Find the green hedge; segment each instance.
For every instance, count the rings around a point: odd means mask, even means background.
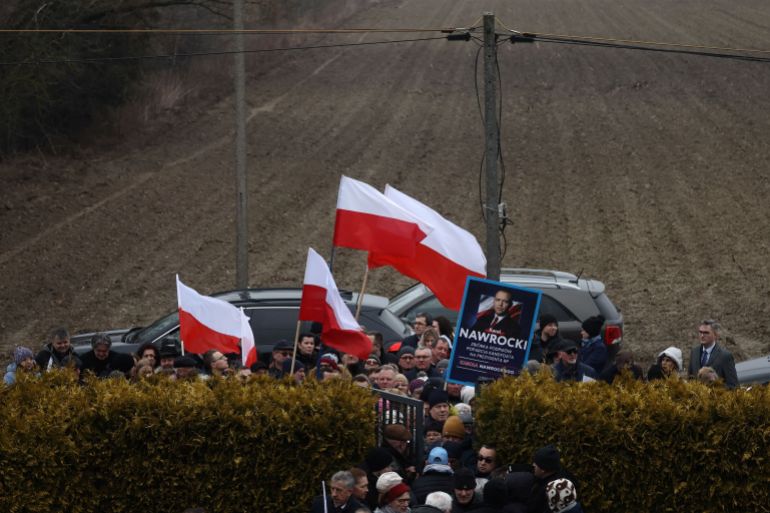
[[[182,512],[186,507],[201,506],[214,513],[268,511],[305,512],[313,496],[320,493],[320,481],[362,460],[366,449],[373,445],[373,399],[369,392],[343,381],[323,383],[309,382],[301,386],[263,378],[244,385],[236,381],[178,383],[160,379],[154,383],[133,384],[120,380],[92,381],[80,387],[63,374],[52,373],[41,380],[24,380],[0,393],[0,512]]]
[[[696,383],[675,382],[641,383],[630,380],[611,386],[602,383],[580,384],[560,384],[543,375],[503,379],[489,386],[478,399],[476,416],[479,439],[496,442],[504,462],[530,463],[534,449],[553,442],[561,452],[564,466],[574,473],[580,484],[579,500],[592,512],[770,512],[770,390],[766,387],[733,391],[709,387]]]

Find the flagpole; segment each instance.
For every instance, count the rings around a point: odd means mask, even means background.
[[[185,354],[185,352],[184,341],[180,339],[181,351],[181,356],[184,356]]]
[[[324,508],[324,513],[328,513],[327,497],[326,492],[325,485],[325,481],[322,481],[322,492]]]
[[[329,269],[331,274],[333,274],[333,268],[336,251],[336,247],[334,244],[331,249],[331,253],[329,263]]]
[[[367,264],[360,293],[359,295],[356,308],[355,316],[355,320],[358,321],[362,307],[363,299],[368,279],[369,269],[368,262]]]
[[[295,362],[297,350],[299,333],[300,333],[301,322],[299,319],[297,322],[296,331],[294,339],[294,346],[293,350],[292,361],[290,371],[290,375],[293,376],[294,374]]]

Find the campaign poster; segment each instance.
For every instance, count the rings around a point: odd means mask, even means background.
[[[503,375],[518,375],[527,360],[540,305],[541,292],[504,283],[470,277],[467,281],[462,306],[456,327],[454,344],[446,379],[451,382],[474,386],[480,377],[495,379]]]

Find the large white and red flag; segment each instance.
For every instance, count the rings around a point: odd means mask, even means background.
[[[257,361],[257,351],[252,329],[250,325],[248,316],[244,313],[243,308],[240,309],[241,317],[241,351],[242,363],[245,368],[248,368]]]
[[[201,354],[211,349],[215,349],[223,353],[240,353],[239,343],[244,336],[254,339],[249,323],[243,323],[241,310],[227,302],[222,300],[202,295],[193,289],[183,284],[177,275],[176,282],[177,288],[180,328],[180,336],[186,351]],[[249,333],[243,334],[247,328]]]
[[[398,257],[390,254],[373,251],[369,252],[369,267],[375,267],[385,265],[390,265],[403,274],[421,282],[431,289],[438,299],[445,307],[456,310],[460,310],[467,276],[486,278],[486,259],[483,251],[475,237],[467,231],[454,224],[426,205],[388,185],[385,191],[386,197],[434,229],[417,245],[415,256],[411,258]]]
[[[371,354],[372,344],[368,336],[364,333],[340,295],[327,264],[323,258],[311,248],[309,248],[302,292],[302,296],[299,315],[299,320],[320,322],[323,326],[322,335],[323,343],[342,352],[355,355],[364,361]]]
[[[414,216],[368,184],[342,175],[338,196],[333,245],[400,257],[413,257],[417,246],[432,230],[431,226]]]

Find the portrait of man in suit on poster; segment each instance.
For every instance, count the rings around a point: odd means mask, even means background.
[[[512,294],[509,290],[500,289],[495,292],[492,308],[487,312],[482,313],[478,318],[472,328],[473,330],[493,333],[507,337],[519,337],[521,329],[518,320],[512,316]]]

